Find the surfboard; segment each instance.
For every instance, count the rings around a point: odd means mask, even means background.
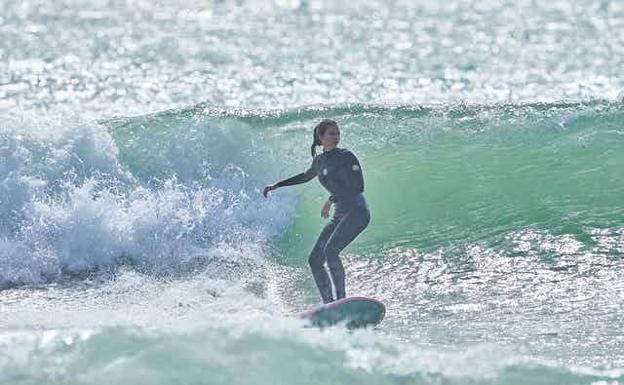
[[[298,314],[300,318],[309,320],[311,326],[316,326],[321,328],[344,323],[348,329],[352,329],[376,325],[383,320],[385,313],[385,307],[382,302],[371,298],[360,296],[354,296],[345,298],[329,303],[316,306]]]

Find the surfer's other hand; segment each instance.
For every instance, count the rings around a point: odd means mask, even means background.
[[[274,190],[278,188],[276,185],[269,185],[265,187],[263,191],[263,195],[266,199],[268,192]]]
[[[321,212],[321,217],[326,218],[328,218],[330,209],[332,204],[332,202],[328,200],[327,200],[323,206]]]

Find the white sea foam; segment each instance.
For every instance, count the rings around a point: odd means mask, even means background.
[[[0,132],[0,233],[0,285],[45,282],[59,278],[64,273],[78,273],[114,265],[120,260],[149,268],[165,270],[195,259],[209,259],[223,249],[260,245],[287,225],[292,208],[282,202],[293,198],[286,193],[266,201],[259,192],[262,180],[256,175],[247,176],[262,152],[256,148],[252,155],[249,141],[231,140],[232,133],[222,131],[220,147],[218,130],[213,130],[210,135],[190,137],[196,127],[191,127],[186,136],[181,127],[164,138],[135,138],[147,142],[160,141],[156,148],[121,154],[109,129],[96,123],[73,120],[7,119],[3,120]],[[149,170],[160,172],[157,179],[150,178]],[[122,161],[124,157],[132,158],[130,166]],[[246,255],[252,259],[263,259],[257,255]]]

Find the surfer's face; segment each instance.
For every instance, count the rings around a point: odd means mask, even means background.
[[[320,138],[321,142],[324,147],[333,147],[338,145],[340,138],[340,132],[335,128],[330,126]]]

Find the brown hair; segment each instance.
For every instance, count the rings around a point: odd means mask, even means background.
[[[313,159],[316,155],[316,147],[322,144],[320,140],[320,136],[325,134],[328,129],[333,127],[339,130],[337,123],[333,120],[329,119],[324,119],[315,126],[313,134],[313,142],[311,146],[311,152]]]

